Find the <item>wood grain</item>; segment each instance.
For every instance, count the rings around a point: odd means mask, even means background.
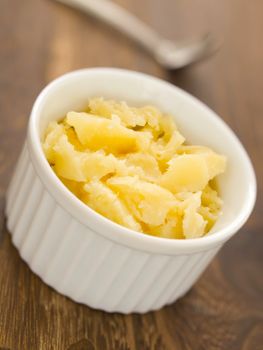
[[[20,350],[41,349],[63,349],[78,350],[109,349],[124,350],[128,349],[185,350],[263,350],[263,251],[262,219],[263,167],[262,157],[263,143],[263,101],[262,97],[263,85],[262,62],[263,2],[259,0],[250,1],[240,0],[183,0],[179,1],[139,0],[116,0],[169,38],[176,39],[200,34],[208,28],[224,37],[225,41],[220,53],[214,58],[183,71],[172,73],[165,72],[149,57],[120,35],[90,18],[48,0],[2,0],[0,15],[0,61],[1,65],[0,86],[0,259],[0,349]],[[254,214],[240,233],[227,244],[190,292],[175,304],[153,313],[127,316],[103,313],[75,303],[53,291],[37,278],[21,259],[12,244],[4,222],[4,195],[24,138],[30,109],[37,94],[48,81],[70,70],[94,66],[108,66],[128,68],[162,77],[192,93],[212,107],[232,127],[242,140],[251,156],[257,172],[259,194]]]

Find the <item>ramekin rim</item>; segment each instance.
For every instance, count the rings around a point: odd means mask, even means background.
[[[94,231],[113,241],[130,247],[131,246],[135,247],[139,250],[157,252],[164,254],[178,253],[178,249],[184,252],[195,250],[196,251],[202,251],[223,243],[229,239],[233,235],[244,225],[251,213],[255,204],[257,188],[254,170],[250,159],[247,153],[239,139],[231,129],[216,113],[201,101],[187,92],[176,86],[163,80],[143,73],[125,69],[115,68],[100,67],[98,68],[87,68],[73,71],[65,74],[57,78],[48,84],[40,93],[34,103],[30,117],[28,128],[27,138],[30,155],[38,175],[43,181],[47,187],[51,186],[54,191],[52,194],[61,207],[69,211],[66,204],[70,205],[71,209],[75,207],[75,214],[79,211],[78,215],[70,214],[77,220]],[[35,125],[38,113],[41,108],[43,101],[48,94],[66,79],[79,75],[89,73],[108,73],[132,75],[136,75],[143,79],[152,80],[176,90],[180,94],[198,104],[213,118],[215,122],[220,123],[237,144],[248,171],[250,179],[247,200],[240,213],[236,217],[230,225],[209,235],[200,238],[180,240],[156,237],[131,230],[116,223],[100,215],[83,203],[67,189],[52,171],[43,153],[40,140]],[[94,229],[89,220],[91,216],[94,223],[101,225],[101,229]],[[106,232],[103,231],[110,228],[110,235]],[[65,202],[58,197],[63,195]],[[87,218],[81,215],[86,211]]]

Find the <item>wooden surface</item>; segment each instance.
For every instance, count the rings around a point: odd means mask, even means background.
[[[263,164],[262,160],[263,142],[263,73],[263,56],[262,37],[263,31],[263,0],[162,0],[117,0],[125,7],[153,26],[163,34],[173,39],[197,35],[208,28],[225,38],[224,45],[217,57],[184,71],[169,74],[164,71],[147,56],[124,38],[95,21],[50,0],[1,0],[0,21],[0,194],[1,217],[0,258],[0,349],[25,350],[51,349],[90,350],[118,349],[221,350],[263,350],[263,247],[262,220]],[[239,234],[226,245],[191,291],[182,299],[175,304],[152,314],[127,316],[106,314],[75,303],[58,294],[40,281],[28,268],[12,245],[5,225],[3,212],[5,191],[24,138],[29,113],[35,97],[48,81],[69,70],[92,66],[109,66],[129,68],[165,78],[195,95],[212,107],[237,133],[245,145],[253,160],[258,176],[258,202],[253,215]]]

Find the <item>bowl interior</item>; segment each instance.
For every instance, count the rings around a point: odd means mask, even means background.
[[[69,110],[81,110],[86,106],[89,98],[97,96],[119,100],[123,100],[135,106],[141,106],[149,104],[156,106],[162,111],[170,114],[174,117],[179,129],[186,138],[189,143],[204,145],[210,147],[216,151],[227,156],[228,164],[226,173],[220,176],[218,180],[221,195],[224,201],[223,214],[217,222],[210,234],[219,234],[221,230],[236,222],[236,229],[243,224],[251,212],[255,198],[255,182],[254,173],[248,157],[242,146],[234,134],[218,116],[202,103],[183,91],[158,79],[137,73],[111,69],[90,69],[69,74],[55,81],[42,92],[35,106],[34,118],[31,122],[41,139],[48,124],[51,120],[62,119]],[[37,147],[40,147],[39,139]]]

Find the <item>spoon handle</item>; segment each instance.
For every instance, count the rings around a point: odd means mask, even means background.
[[[157,48],[162,40],[158,33],[144,23],[136,17],[118,5],[108,0],[56,0],[59,2],[70,6],[76,8],[93,16],[110,25],[134,41],[142,47],[148,51],[154,54]]]

